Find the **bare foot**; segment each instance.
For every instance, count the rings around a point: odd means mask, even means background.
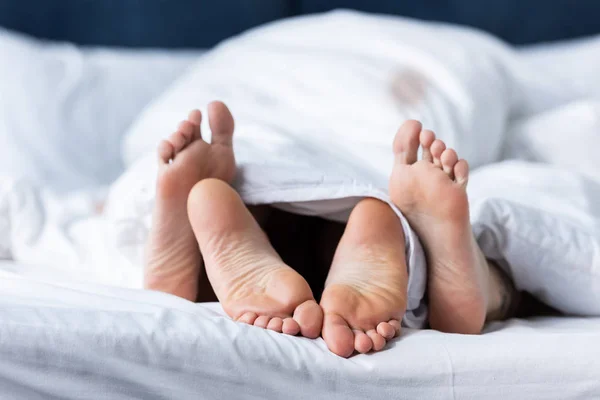
[[[444,142],[435,138],[435,134],[428,130],[423,130],[418,121],[408,121],[399,129],[394,142],[395,163],[390,181],[390,193],[392,200],[405,215],[423,243],[428,261],[428,286],[431,327],[444,332],[471,334],[480,334],[486,319],[486,314],[495,315],[500,307],[499,277],[491,273],[488,264],[473,236],[469,216],[469,206],[466,191],[469,167],[465,160],[459,160],[456,152],[452,149],[447,149]],[[423,150],[422,160],[417,161],[417,152],[420,144]]]
[[[382,350],[388,341],[400,333],[400,321],[406,311],[407,279],[404,234],[400,221],[389,205],[375,199],[369,198],[361,201],[354,209],[336,251],[321,300],[321,306],[324,311],[324,322],[322,335],[330,350],[339,356],[350,357],[355,350],[361,353]]]
[[[147,246],[147,257],[144,276],[144,288],[162,291],[193,301],[197,299],[198,283],[202,258],[189,221],[187,209],[188,195],[195,184],[204,178],[217,178],[229,183],[233,180],[236,170],[232,141],[234,125],[233,119],[227,107],[222,102],[212,102],[208,108],[209,120],[212,133],[212,144],[202,141],[200,126],[202,116],[198,110],[192,111],[187,120],[181,122],[176,132],[167,140],[161,142],[158,148],[158,158],[159,168],[155,203],[151,230]]]
[[[188,211],[192,228],[204,259],[206,271],[213,288],[224,310],[232,319],[275,331],[293,335],[300,333],[305,337],[316,338],[320,335],[323,318],[322,310],[316,302],[307,281],[294,270],[285,264],[272,247],[267,237],[238,195],[231,187],[222,181],[214,179],[205,179],[195,185],[190,194],[188,201]]]

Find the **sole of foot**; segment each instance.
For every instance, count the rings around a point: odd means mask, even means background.
[[[407,279],[404,234],[400,221],[389,205],[378,200],[369,198],[361,201],[352,212],[345,230],[336,251],[320,303],[324,313],[324,321],[322,335],[329,349],[334,353],[342,357],[350,357],[354,352],[363,353],[382,350],[388,341],[400,334],[400,321],[406,311]]]
[[[208,107],[209,121],[212,133],[212,140],[210,144],[202,139],[200,127],[202,116],[199,110],[192,111],[186,120],[182,121],[175,132],[167,139],[159,144],[157,152],[159,166],[156,187],[156,196],[151,229],[146,250],[146,259],[144,275],[144,285],[146,289],[162,291],[193,301],[198,297],[198,285],[202,264],[202,258],[188,217],[187,206],[188,197],[195,184],[206,178],[216,178],[228,183],[233,180],[236,170],[235,160],[232,145],[234,123],[231,114],[222,102],[213,102]]]
[[[468,179],[469,167],[466,161],[458,158],[456,151],[449,148],[430,130],[424,130],[418,121],[406,121],[399,130],[394,141],[395,164],[391,175],[389,188],[391,199],[404,214],[419,237],[424,247],[428,263],[428,283],[430,324],[433,329],[451,333],[474,334],[480,333],[485,322],[487,310],[490,306],[488,295],[489,267],[473,236],[469,216],[469,205],[466,190]],[[419,145],[422,149],[422,160],[417,160]]]
[[[323,318],[322,310],[316,302],[309,286],[305,279],[282,261],[271,245],[267,237],[237,193],[223,181],[215,179],[205,179],[196,184],[193,188],[188,199],[188,211],[192,228],[204,259],[206,272],[213,288],[224,310],[232,319],[259,327],[291,335],[299,334],[309,338],[316,338],[320,335]]]

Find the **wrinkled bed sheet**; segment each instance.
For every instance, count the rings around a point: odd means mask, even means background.
[[[598,346],[600,319],[568,318],[540,318],[491,324],[481,336],[448,335],[429,330],[419,331],[408,329],[383,352],[343,359],[329,353],[323,341],[286,336],[234,322],[225,316],[217,305],[194,304],[172,296],[151,292],[22,276],[19,271],[24,265],[0,263],[0,387],[5,398],[46,399],[50,398],[73,399],[89,398],[102,399],[187,399],[204,398],[307,399],[316,398],[339,399],[388,398],[399,399],[528,399],[590,399],[600,396],[600,350]]]

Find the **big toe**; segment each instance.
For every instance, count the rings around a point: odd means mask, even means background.
[[[219,101],[215,101],[209,104],[208,109],[209,123],[212,134],[211,139],[211,144],[221,145],[231,147],[232,145],[232,140],[234,129],[234,121],[231,113],[225,104]]]
[[[393,145],[394,155],[395,153],[397,162],[404,164],[412,164],[417,161],[417,157],[419,145],[419,135],[422,128],[422,124],[415,120],[408,120],[399,129],[395,137]]]
[[[353,353],[355,348],[355,334],[344,319],[340,316],[336,314],[326,314],[324,318],[322,336],[330,351],[339,356],[346,358],[350,357]]]
[[[323,312],[321,307],[317,304],[315,300],[308,300],[297,307],[294,312],[293,319],[299,324],[301,335],[308,338],[316,338],[320,335],[323,322]]]

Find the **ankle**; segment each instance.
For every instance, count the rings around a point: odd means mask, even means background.
[[[496,264],[488,259],[489,272],[488,285],[488,301],[486,318],[486,322],[499,321],[508,319],[514,316],[520,300],[520,294],[515,288],[510,279],[502,269]]]

